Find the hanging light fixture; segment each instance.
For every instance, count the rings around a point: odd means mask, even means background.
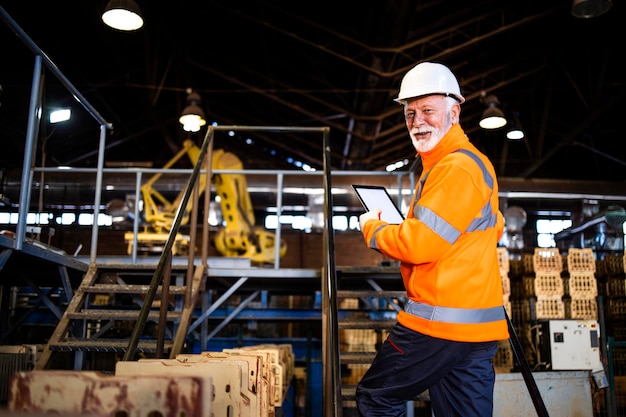
[[[581,18],[592,18],[597,17],[605,13],[611,9],[612,5],[612,0],[574,0],[571,9],[571,13],[574,17]]]
[[[513,110],[512,115],[512,119],[507,130],[506,135],[507,139],[514,141],[523,139],[525,137],[525,133],[522,128],[520,121],[518,117],[519,113]]]
[[[183,130],[190,132],[198,132],[202,126],[206,125],[205,113],[199,105],[201,102],[200,94],[193,92],[188,92],[187,101],[187,105],[184,109],[178,121],[183,125]]]
[[[143,20],[138,4],[133,0],[110,0],[108,3],[102,16],[103,22],[112,28],[124,31],[133,31],[143,27]]]
[[[507,121],[502,110],[498,106],[499,102],[495,95],[486,95],[482,100],[487,106],[482,115],[482,117],[479,123],[480,127],[490,130],[495,129],[502,127],[506,125]]]
[[[507,131],[506,135],[507,139],[512,140],[519,140],[523,139],[525,135],[524,131],[520,128],[514,125]]]

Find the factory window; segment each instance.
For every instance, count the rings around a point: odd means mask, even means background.
[[[76,215],[73,213],[63,213],[57,220],[60,224],[65,225],[70,225],[74,223],[76,219]]]
[[[554,237],[557,233],[572,226],[572,220],[543,219],[540,219],[536,221],[537,239],[537,243],[538,247],[556,247],[556,243]]]
[[[93,222],[93,213],[81,213],[77,216],[75,213],[65,212],[56,217],[50,213],[28,213],[26,224],[47,225],[53,221],[57,224],[64,225],[73,225],[78,219],[78,224],[82,226],[91,226]],[[0,214],[0,224],[17,224],[19,217],[18,213],[8,213],[4,212]],[[99,213],[98,218],[98,226],[112,226],[112,216],[103,213]]]
[[[313,227],[313,222],[309,216],[301,215],[280,215],[280,221],[281,225],[291,225],[292,228],[296,230],[302,230],[310,233]],[[348,219],[348,217],[344,215],[335,215],[333,218],[333,230],[344,231],[355,228],[355,223],[358,228],[358,218],[352,218]],[[265,219],[264,225],[267,230],[275,230],[277,226],[277,215],[267,215]]]
[[[298,230],[311,231],[311,221],[308,217],[301,215],[280,215],[280,225],[291,225],[292,228]],[[265,217],[265,228],[269,230],[275,230],[278,224],[276,215],[269,215]]]
[[[293,216],[293,218],[291,224],[293,229],[299,230],[310,231],[312,226],[312,222],[311,219],[306,216]]]
[[[50,220],[53,216],[49,213],[28,213],[26,224],[38,224],[40,225],[45,224],[49,224]],[[17,224],[19,216],[18,213],[8,213],[4,212],[0,214],[0,224]]]
[[[351,216],[349,222],[349,229],[352,230],[360,230],[359,227],[359,220],[358,216]]]
[[[344,215],[339,215],[337,216],[333,216],[333,227],[335,230],[346,231],[348,228],[348,220],[346,216]]]
[[[82,226],[88,226],[93,224],[93,214],[89,213],[81,213],[78,217],[78,224]],[[111,226],[112,222],[112,217],[106,214],[98,213],[98,226]]]

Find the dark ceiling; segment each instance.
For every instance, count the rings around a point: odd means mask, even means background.
[[[160,168],[177,152],[187,135],[177,122],[189,87],[201,95],[209,121],[224,125],[318,127],[329,126],[333,168],[341,170],[384,170],[389,163],[415,156],[404,126],[400,106],[393,102],[403,74],[420,60],[442,61],[456,72],[467,101],[462,107],[461,122],[471,140],[491,158],[500,177],[623,182],[626,178],[626,146],[622,117],[626,117],[626,72],[623,68],[625,3],[615,0],[611,10],[598,18],[579,19],[570,15],[572,0],[489,0],[462,2],[452,0],[352,1],[252,1],[182,0],[178,1],[138,0],[145,20],[145,26],[132,34],[108,29],[100,19],[106,0],[78,1],[59,2],[0,1],[1,6],[93,106],[114,127],[107,138],[106,165],[147,162]],[[0,62],[0,112],[1,170],[21,170],[35,55],[6,24],[0,24],[2,58]],[[45,72],[44,107],[72,104],[76,121],[69,126],[42,126],[41,138],[45,138],[48,166],[96,167],[99,126],[69,95],[50,71]],[[236,137],[216,138],[216,146],[236,152],[247,168],[292,169],[288,157],[321,169],[322,146],[319,136],[243,132]],[[523,141],[506,142],[503,129],[487,133],[477,126],[484,106],[480,99],[483,93],[496,94],[508,118],[516,118],[528,134]]]

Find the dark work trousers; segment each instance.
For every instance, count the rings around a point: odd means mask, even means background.
[[[436,417],[488,417],[493,415],[493,395],[495,380],[495,373],[492,362],[498,346],[498,342],[457,342],[430,337],[396,324],[371,365],[357,386],[356,399],[359,415],[367,417],[380,416],[406,416],[406,402],[415,398],[428,389],[432,410]]]

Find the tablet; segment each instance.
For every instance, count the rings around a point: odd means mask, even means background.
[[[404,217],[392,199],[385,187],[381,186],[363,185],[352,185],[353,188],[364,208],[369,211],[379,207],[382,211],[380,219],[392,224],[400,224],[404,219]]]

